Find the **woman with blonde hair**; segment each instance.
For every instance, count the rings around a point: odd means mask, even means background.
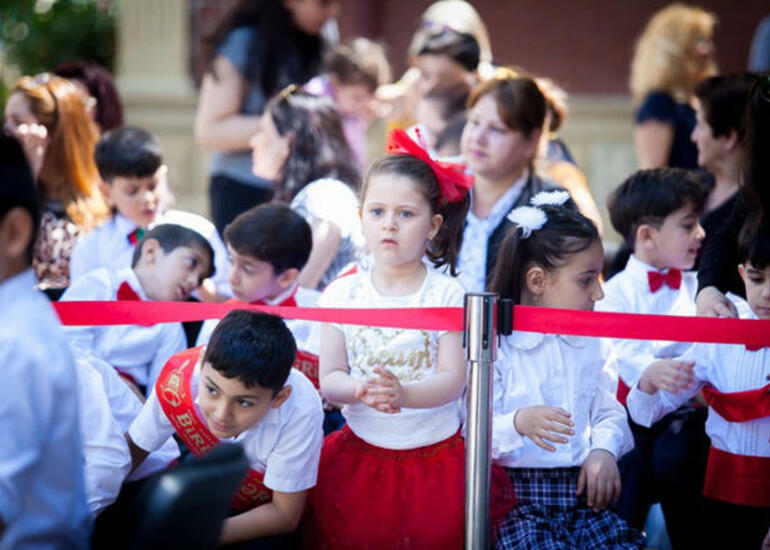
[[[640,169],[667,166],[697,168],[697,151],[689,137],[695,125],[695,114],[690,104],[696,85],[705,78],[716,74],[713,37],[716,18],[713,14],[697,7],[680,4],[673,4],[656,13],[650,20],[638,40],[631,65],[630,88],[636,112],[634,139]]]
[[[93,157],[95,146],[98,140],[98,130],[86,110],[81,94],[73,83],[63,78],[43,73],[34,77],[26,76],[19,79],[13,87],[4,112],[4,131],[19,139],[24,145],[37,180],[42,209],[41,227],[34,248],[33,262],[40,289],[63,289],[69,285],[69,257],[78,236],[94,227],[109,213],[98,188],[99,175]]]

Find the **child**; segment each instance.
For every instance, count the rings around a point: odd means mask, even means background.
[[[313,307],[318,297],[318,292],[300,287],[297,282],[297,276],[307,261],[312,245],[311,228],[304,219],[284,204],[265,204],[253,208],[241,214],[226,228],[224,233],[230,260],[229,283],[235,298],[230,301],[249,304],[290,307]],[[296,365],[318,388],[318,331],[313,329],[313,323],[299,320],[290,320],[285,322],[292,332],[298,347],[298,359]],[[198,345],[206,344],[219,320],[209,320],[204,323],[197,341]]]
[[[70,276],[72,283],[92,270],[103,267],[116,270],[130,267],[135,247],[149,229],[160,223],[171,223],[184,226],[198,232],[208,240],[214,252],[215,272],[219,274],[213,282],[216,292],[224,296],[230,295],[225,274],[227,260],[225,248],[213,224],[204,218],[193,213],[167,209],[170,198],[166,182],[167,167],[163,162],[163,154],[158,138],[140,128],[127,126],[106,132],[98,142],[94,155],[101,179],[100,188],[113,213],[111,218],[77,241],[70,262]]]
[[[507,469],[519,502],[497,532],[497,548],[639,548],[645,539],[608,508],[620,495],[620,478],[616,462],[633,444],[623,409],[614,397],[614,380],[601,357],[599,340],[562,335],[516,332],[502,339],[494,373],[492,452],[498,463]],[[508,214],[513,226],[504,239],[489,289],[519,305],[590,311],[603,295],[599,281],[603,263],[603,249],[594,222],[564,205],[570,195],[566,191],[536,194],[532,206],[519,207]]]
[[[296,528],[304,509],[307,490],[315,485],[322,440],[322,416],[320,398],[312,385],[302,374],[291,368],[297,350],[291,333],[280,318],[260,313],[236,310],[228,313],[216,327],[205,350],[195,348],[171,357],[145,405],[126,435],[136,465],[142,462],[148,451],[156,450],[175,430],[196,456],[217,444],[220,439],[241,442],[252,469],[232,505],[243,513],[227,519],[223,528],[221,544],[293,532]]]
[[[606,296],[597,306],[598,311],[689,316],[695,315],[696,273],[686,271],[693,267],[705,234],[698,220],[706,198],[706,191],[692,173],[681,169],[661,168],[639,171],[628,178],[609,199],[608,207],[612,224],[633,251],[624,269],[607,282],[604,288]],[[702,523],[697,511],[708,443],[704,431],[706,410],[688,405],[676,411],[649,430],[630,423],[636,446],[619,464],[625,489],[619,504],[619,514],[636,527],[642,528],[651,503],[661,502],[669,536],[675,548],[687,546],[692,539],[692,533]],[[613,366],[619,374],[618,399],[624,404],[629,387],[634,385],[645,368],[656,359],[677,357],[689,347],[689,343],[617,339],[610,342]]]
[[[691,544],[703,548],[759,548],[770,525],[770,397],[767,383],[770,364],[770,348],[746,345],[710,344],[694,344],[681,358],[656,361],[644,371],[628,396],[628,410],[635,422],[648,427],[689,401],[701,391],[710,406],[706,428],[711,443],[703,493],[703,508],[699,510],[700,528],[691,534]],[[737,267],[745,286],[749,310],[737,304],[742,318],[770,320],[770,233],[766,228],[764,232],[743,237],[739,249],[743,262]],[[700,545],[693,541],[693,535],[701,535],[704,539]]]
[[[131,300],[184,301],[212,272],[213,251],[208,241],[195,231],[178,225],[164,224],[155,227],[146,234],[134,251],[131,268],[113,271],[103,268],[90,272],[73,283],[62,296],[61,301],[98,300]],[[77,356],[86,360],[90,357],[105,361],[143,393],[142,388],[151,387],[168,357],[186,348],[185,334],[180,323],[162,323],[149,326],[125,325],[68,327],[67,336]]]
[[[333,324],[322,326],[320,365],[322,396],[333,402],[342,403],[347,426],[326,438],[319,470],[319,481],[312,500],[314,548],[461,548],[463,539],[464,447],[460,433],[459,397],[465,387],[466,371],[459,333]],[[319,303],[325,307],[396,308],[431,306],[461,306],[464,292],[457,281],[430,266],[449,265],[453,273],[467,207],[470,181],[448,167],[407,154],[395,154],[373,163],[363,185],[361,215],[366,242],[373,257],[373,266],[338,278],[326,288]],[[391,150],[407,150],[429,159],[401,130],[391,135]]]
[[[56,316],[46,298],[34,289],[36,281],[31,267],[32,249],[40,215],[37,204],[35,185],[21,146],[11,137],[0,135],[0,271],[0,301],[3,313],[0,323],[0,359],[7,390],[0,402],[0,472],[0,548],[56,547],[87,548],[90,517],[85,498],[77,396],[71,389],[75,368]]]
[[[386,84],[391,81],[391,71],[383,46],[365,38],[359,37],[334,48],[325,63],[326,74],[311,79],[303,88],[311,94],[331,97],[342,119],[342,127],[348,142],[357,159],[362,170],[368,163],[366,130],[376,114],[372,108],[376,91],[379,86]]]

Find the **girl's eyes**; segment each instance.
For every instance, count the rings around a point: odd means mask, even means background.
[[[383,213],[383,209],[378,207],[375,207],[370,209],[371,214],[378,216],[382,214]]]
[[[403,210],[399,212],[400,217],[409,218],[415,215],[414,214],[414,213],[410,211],[406,210]]]

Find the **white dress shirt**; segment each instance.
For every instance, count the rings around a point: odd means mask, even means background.
[[[486,218],[479,218],[473,212],[473,193],[471,193],[471,207],[466,217],[466,223],[457,265],[458,279],[461,285],[469,292],[477,292],[484,291],[486,287],[486,268],[487,262],[488,240],[505,216],[509,213],[521,194],[529,178],[529,172],[525,171],[519,179],[513,183],[497,201]]]
[[[547,468],[581,466],[591,450],[600,449],[608,451],[617,459],[634,446],[624,409],[614,397],[617,380],[605,366],[601,353],[599,340],[591,338],[522,332],[515,332],[502,340],[494,367],[492,445],[493,456],[502,466],[514,468]],[[562,408],[572,415],[575,433],[566,444],[554,444],[556,451],[550,452],[540,448],[530,439],[519,434],[514,426],[514,417],[519,409],[538,405],[548,405]]]
[[[180,323],[161,323],[150,326],[127,325],[91,326],[74,326],[66,327],[66,335],[78,359],[84,356],[94,355],[121,371],[130,375],[140,384],[148,387],[152,385],[166,362],[170,356],[187,348],[185,335]],[[61,297],[61,301],[115,300],[120,286],[123,282],[127,282],[142,300],[148,299],[133,269],[124,269],[114,272],[103,268],[90,272],[73,283]]]
[[[301,373],[292,368],[286,384],[293,388],[289,397],[278,409],[271,408],[256,425],[235,437],[225,440],[241,444],[252,469],[264,473],[264,484],[270,489],[282,492],[297,492],[307,490],[315,485],[323,440],[323,412],[320,397],[311,382]],[[165,415],[154,388],[140,413],[129,428],[129,436],[142,449],[150,451],[157,450],[176,430]],[[194,402],[195,412],[204,424],[206,423],[197,404],[201,364],[199,359],[192,377],[190,390]]]
[[[695,343],[679,360],[695,362],[694,373],[695,382],[692,387],[676,394],[660,391],[650,394],[640,391],[637,383],[630,391],[627,403],[629,413],[634,421],[643,426],[649,426],[699,393],[706,384],[712,384],[719,392],[729,393],[755,390],[768,384],[767,377],[770,372],[770,348],[766,347],[756,351],[749,351],[741,344],[728,344]],[[742,422],[729,422],[710,407],[706,424],[706,431],[714,448],[734,454],[750,456],[770,457],[770,417]],[[758,318],[751,311],[739,306],[741,318],[750,319]]]
[[[131,267],[135,246],[128,239],[128,235],[137,229],[137,224],[117,212],[113,217],[79,238],[72,252],[70,260],[70,279],[72,283],[94,269],[107,268],[113,271]],[[228,258],[227,251],[214,225],[208,219],[193,213],[177,210],[169,210],[158,217],[151,227],[165,223],[177,224],[195,231],[202,235],[211,244],[215,256],[213,261],[216,272],[212,279],[219,293],[228,296],[232,295],[228,280]]]
[[[362,380],[378,376],[373,369],[379,366],[387,368],[403,383],[420,381],[437,373],[439,339],[447,332],[339,324],[331,324],[344,334],[350,377]],[[396,414],[382,413],[360,402],[343,406],[342,413],[351,429],[357,436],[371,444],[390,449],[411,449],[436,443],[453,435],[460,427],[459,401],[455,400],[441,406],[428,409],[403,408]],[[321,307],[368,308],[462,307],[464,298],[463,290],[457,280],[428,267],[422,287],[411,295],[395,297],[381,295],[371,282],[371,272],[363,270],[337,279],[326,288],[318,302]]]
[[[654,293],[650,291],[647,273],[656,269],[631,255],[624,270],[612,277],[603,287],[605,297],[595,304],[595,311],[660,315],[695,316],[696,310],[694,299],[697,292],[697,280],[695,272],[683,272],[680,287],[676,290],[665,284]],[[692,344],[685,342],[637,340],[631,339],[608,339],[603,343],[608,346],[612,367],[628,387],[633,386],[649,364],[658,359],[672,358],[683,354]]]
[[[75,366],[57,318],[46,298],[34,288],[36,282],[34,273],[29,269],[0,283],[0,302],[3,314],[0,318],[0,361],[6,390],[0,402],[0,513],[5,529],[0,539],[0,549],[87,549],[90,526],[90,514],[86,502],[77,392],[73,381],[76,375]]]

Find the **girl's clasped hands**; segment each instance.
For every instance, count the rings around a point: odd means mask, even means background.
[[[384,413],[395,414],[400,412],[405,399],[404,389],[399,380],[393,373],[383,367],[375,367],[374,372],[380,376],[370,378],[360,382],[355,393],[355,397],[366,405]]]

